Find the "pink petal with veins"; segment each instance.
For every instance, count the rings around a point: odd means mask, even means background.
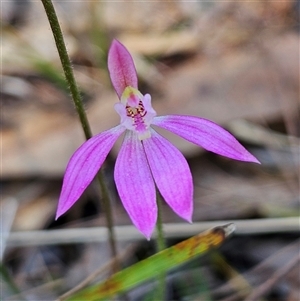
[[[236,138],[223,128],[209,120],[192,116],[178,115],[169,115],[163,116],[155,117],[152,123],[158,126],[168,130],[191,142],[203,147],[207,150],[232,159],[252,162],[261,163],[238,142]]]
[[[93,179],[103,163],[112,147],[120,135],[124,132],[125,128],[120,125],[101,133],[91,138],[78,148],[71,158],[67,166],[64,177],[56,215],[56,219],[63,214],[76,202]]]
[[[116,40],[113,40],[109,50],[108,57],[108,67],[110,75],[111,80],[114,88],[120,99],[121,99],[122,94],[127,86],[130,86],[136,89],[138,88],[138,82],[137,75],[134,63],[132,58],[130,54],[123,44]]]
[[[131,131],[127,131],[120,151],[116,161],[114,176],[117,189],[122,203],[133,223],[142,234],[149,240],[156,223],[157,215],[156,195],[154,182],[151,174],[142,143],[138,138],[137,134]]]
[[[186,160],[179,150],[175,147],[167,140],[161,136],[152,129],[151,132],[151,138],[143,140],[145,150],[152,174],[159,191],[167,203],[173,210],[176,214],[190,222],[192,217],[193,207],[193,184],[190,169]]]

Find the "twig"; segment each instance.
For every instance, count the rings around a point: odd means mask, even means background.
[[[255,301],[269,292],[276,283],[283,277],[294,267],[300,262],[300,253],[299,253],[291,259],[288,263],[274,273],[274,275],[265,282],[259,286],[255,289],[253,291],[245,300],[246,301]]]
[[[232,294],[229,296],[221,299],[220,301],[234,301],[244,299],[253,289],[253,287],[257,286],[265,280],[262,279],[266,279],[270,278],[270,273],[273,273],[273,269],[270,267],[274,266],[275,262],[281,262],[285,257],[286,259],[287,254],[293,254],[299,251],[299,246],[300,240],[298,240],[281,249],[277,252],[269,257],[267,259],[260,263],[250,270],[246,272],[231,279],[225,284],[213,291],[213,297],[219,300],[218,296],[228,294]],[[249,287],[240,287],[240,290],[236,293],[233,294],[234,284],[237,281],[242,278],[243,279],[249,279],[249,283]],[[257,277],[260,275],[264,275],[264,277]],[[269,270],[269,272],[265,271]]]
[[[45,189],[45,185],[35,181],[28,183],[23,186],[11,197],[3,197],[1,194],[2,200],[0,207],[0,216],[1,220],[0,225],[1,225],[0,248],[0,262],[2,262],[5,251],[6,245],[6,241],[10,234],[11,228],[16,214],[20,204],[24,205],[30,200],[37,197],[43,193]]]
[[[300,262],[300,254],[298,254],[290,260],[287,264],[277,271],[274,275],[261,285],[257,287],[254,291],[245,301],[255,301],[257,300],[268,292],[272,287],[294,267]]]
[[[56,301],[61,301],[65,300],[69,297],[77,292],[82,289],[98,277],[98,276],[107,271],[117,262],[119,262],[123,260],[133,253],[136,247],[136,244],[130,244],[125,250],[107,263],[103,266],[102,266],[94,272],[73,288],[65,293],[59,297]]]
[[[35,294],[37,295],[37,292],[43,292],[48,290],[55,292],[58,286],[60,286],[60,287],[65,284],[65,279],[61,278],[49,282],[45,283],[36,287],[25,290],[18,294],[12,295],[6,298],[5,301],[9,301],[24,300],[28,301],[28,299],[25,299],[25,297]]]
[[[276,233],[297,232],[295,233],[300,233],[299,221],[299,217],[289,217],[287,218],[275,218],[243,220],[234,220],[201,222],[192,224],[182,223],[175,223],[164,224],[164,232],[166,238],[180,237],[178,238],[188,237],[196,234],[209,228],[217,226],[221,224],[232,222],[237,226],[236,235],[252,235]],[[42,245],[65,244],[77,243],[100,242],[106,241],[108,233],[106,227],[92,227],[88,228],[80,228],[53,230],[27,231],[11,232],[9,237],[7,239],[7,246],[25,246]],[[138,232],[134,226],[114,226],[117,241],[130,241],[143,239],[143,236]]]

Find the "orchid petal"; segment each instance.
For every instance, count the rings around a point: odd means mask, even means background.
[[[133,131],[127,131],[120,151],[116,161],[114,176],[117,189],[122,203],[133,223],[141,233],[149,240],[155,226],[157,215],[157,211],[155,187],[143,147],[141,142]]]
[[[178,215],[191,222],[191,218],[193,209],[193,189],[192,176],[188,164],[186,160],[179,150],[175,147],[167,140],[151,129],[151,138],[144,140],[143,143],[146,154],[154,180],[161,194],[167,203],[174,211]]]
[[[108,67],[110,75],[111,80],[114,88],[120,99],[121,99],[122,94],[126,87],[130,86],[136,89],[138,88],[138,82],[137,75],[134,63],[132,58],[130,54],[123,44],[114,39],[109,50],[108,57]]]
[[[56,219],[68,210],[79,198],[83,192],[91,182],[100,168],[107,156],[113,145],[118,138],[124,131],[124,127],[120,126],[120,125],[101,133],[91,138],[81,145],[73,155],[70,160],[67,166],[64,177],[61,193],[58,204]]]
[[[207,150],[236,160],[260,163],[257,159],[244,148],[236,139],[236,138],[227,131],[218,125],[208,120],[192,116],[174,115],[168,115],[166,116],[161,116],[153,118],[153,124],[168,130],[191,142],[201,146]]]

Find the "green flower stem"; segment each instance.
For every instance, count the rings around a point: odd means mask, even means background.
[[[161,197],[158,192],[157,195],[157,201],[158,213],[156,226],[157,240],[156,238],[157,252],[163,251],[162,250],[166,249],[166,243],[163,231],[163,226],[161,213],[162,209],[162,201]],[[158,300],[165,300],[166,288],[166,273],[161,273],[158,278],[158,289],[157,293],[155,297]]]
[[[86,116],[81,97],[79,90],[74,77],[73,71],[69,57],[67,51],[63,36],[56,13],[53,5],[51,0],[41,0],[44,6],[51,28],[55,41],[64,72],[67,81],[69,85],[70,91],[78,114],[83,128],[86,139],[92,138],[92,133]]]
[[[113,257],[115,257],[116,259],[113,264],[113,271],[116,272],[120,269],[120,265],[118,259],[117,261],[117,251],[115,234],[114,229],[114,225],[111,207],[111,205],[109,193],[107,188],[102,170],[101,169],[98,173],[97,178],[99,184],[101,188],[102,194],[102,202],[104,207],[106,218],[107,226],[109,233],[108,237]]]
[[[45,9],[51,28],[55,41],[57,48],[64,72],[67,82],[68,82],[73,101],[75,105],[86,139],[92,138],[92,133],[84,108],[79,90],[74,77],[73,71],[64,40],[63,36],[56,13],[53,5],[51,0],[41,0]],[[113,227],[113,221],[108,190],[104,180],[104,176],[101,169],[97,177],[100,183],[101,188],[102,192],[104,207],[107,223],[109,234],[109,240],[113,257],[117,255],[114,230]]]
[[[166,243],[163,231],[162,214],[161,216],[162,206],[162,201],[161,197],[158,192],[157,195],[157,201],[158,213],[156,226],[157,236],[157,250],[158,252],[164,250],[166,247]]]

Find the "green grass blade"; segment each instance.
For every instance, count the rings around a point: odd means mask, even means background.
[[[85,289],[73,296],[67,300],[87,300],[91,301],[104,299],[118,293],[124,292],[145,281],[158,276],[163,272],[166,272],[171,269],[197,256],[206,254],[210,250],[220,246],[230,234],[234,232],[235,228],[235,224],[227,224],[227,225],[215,227],[199,234],[182,242],[164,250],[121,271],[113,275],[102,283],[94,285]]]
[[[69,94],[68,85],[65,78],[61,72],[58,68],[54,67],[52,63],[44,60],[42,59],[37,58],[33,59],[33,64],[36,70],[45,77],[53,82],[63,90]]]

